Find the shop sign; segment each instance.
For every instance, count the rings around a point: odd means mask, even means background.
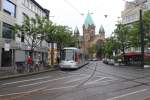
[[[10,49],[10,44],[9,43],[5,43],[4,46],[5,51],[9,51]]]

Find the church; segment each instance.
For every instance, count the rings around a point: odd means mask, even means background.
[[[76,36],[77,42],[76,46],[82,50],[84,52],[89,55],[90,54],[89,49],[90,48],[94,45],[95,45],[96,49],[95,53],[94,51],[91,57],[89,58],[97,58],[101,59],[103,55],[104,54],[102,54],[97,50],[101,50],[99,49],[104,46],[105,40],[105,31],[102,25],[101,25],[99,29],[99,33],[97,35],[95,29],[96,27],[94,23],[90,13],[88,11],[88,13],[84,22],[83,27],[82,25],[83,32],[83,36],[81,36],[79,30],[77,26],[75,27],[74,34],[75,38]]]

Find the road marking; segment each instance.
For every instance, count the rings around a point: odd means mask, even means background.
[[[101,81],[102,82],[108,82],[118,80],[116,79],[109,79],[111,80]]]
[[[68,72],[62,72],[60,73],[67,74],[65,73],[72,75],[89,75],[87,74],[83,74],[75,72],[76,73]]]
[[[71,76],[63,77],[50,80],[39,82],[34,83],[25,85],[17,86],[20,87],[24,87],[36,85],[45,83],[55,81],[67,78],[76,76],[77,75],[73,75]]]
[[[48,76],[39,78],[24,80],[18,81],[7,83],[1,84],[3,85],[7,85],[19,83],[31,81],[39,80],[43,79],[50,78],[50,76]]]
[[[65,82],[66,83],[70,83],[78,81],[82,79],[88,78],[90,76],[84,76],[86,77],[79,78],[72,80]]]
[[[10,96],[22,94],[26,94],[35,92],[46,89],[48,87],[44,87],[40,88],[28,91],[22,92],[11,93],[9,94],[0,95],[0,97]]]
[[[90,85],[98,82],[99,81],[106,79],[110,79],[110,77],[102,77],[102,78],[95,80],[91,82],[85,83],[85,85]]]
[[[131,95],[135,94],[146,91],[147,90],[149,89],[143,89],[141,90],[140,90],[133,92],[125,94],[118,96],[107,99],[108,100],[114,100],[125,97]]]
[[[78,86],[79,85],[72,85],[72,86],[60,87],[56,88],[46,89],[43,91],[49,91],[62,89],[71,88]]]

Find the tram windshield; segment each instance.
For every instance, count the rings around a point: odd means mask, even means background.
[[[65,61],[74,60],[74,52],[75,51],[71,50],[66,49],[68,50],[63,50],[61,53],[61,60],[67,60]]]

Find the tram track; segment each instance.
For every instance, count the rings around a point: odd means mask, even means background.
[[[57,97],[54,98],[56,98],[64,95],[67,94],[69,95],[70,93],[72,94],[76,94],[76,92],[84,90],[86,91],[88,89],[93,88],[93,87],[94,86],[90,87],[81,87],[86,83],[91,79],[95,76],[94,75],[101,73],[112,76],[118,78],[124,79],[124,80],[120,82],[126,81],[130,81],[138,83],[140,83],[139,85],[135,85],[130,87],[125,88],[116,90],[114,91],[109,91],[112,92],[116,92],[124,90],[130,89],[144,85],[146,85],[139,82],[133,81],[136,79],[128,79],[124,77],[112,74],[112,73],[105,72],[100,69],[98,69],[98,66],[100,66],[98,62],[95,63],[90,63],[87,65],[81,68],[74,72],[78,72],[76,73],[68,72],[64,72],[65,75],[69,75],[73,74],[80,75],[84,73],[86,76],[86,74],[89,75],[86,79],[84,79],[81,83],[74,86],[69,89],[70,90],[65,91],[62,93],[57,94]],[[27,93],[24,94],[23,92],[22,97],[17,97],[18,96],[16,95],[14,95],[14,99],[15,97],[20,99],[21,98],[25,96],[31,95],[29,94],[31,93],[27,94],[29,93],[25,94]],[[49,92],[44,89],[39,90],[43,92],[43,94],[49,94],[47,93]],[[30,94],[33,94],[37,92],[38,92],[40,91],[35,91],[34,93],[34,91]],[[102,85],[103,86],[106,86],[111,84],[113,83],[108,83],[110,84]],[[102,87],[100,86],[95,86],[94,88],[100,87]],[[13,99],[8,99],[11,100]],[[115,84],[114,82],[113,84]]]

